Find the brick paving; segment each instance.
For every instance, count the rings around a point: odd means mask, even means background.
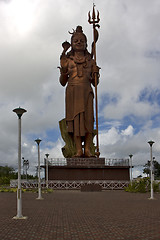
[[[160,194],[155,194],[156,200],[148,200],[150,193],[142,194],[127,193],[123,191],[113,191],[91,192],[69,191],[54,191],[53,193],[43,194],[44,200],[36,200],[37,194],[35,193],[22,193],[23,207],[23,215],[28,216],[27,220],[16,220],[11,218],[16,215],[16,193],[0,193],[0,240],[84,240],[156,240],[160,240]]]

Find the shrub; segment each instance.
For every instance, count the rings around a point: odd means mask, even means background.
[[[132,184],[130,183],[128,187],[125,188],[125,191],[130,192],[137,192],[144,193],[150,191],[150,179],[148,178],[141,178],[143,179],[138,179],[132,182]],[[158,187],[155,185],[154,189],[155,188],[157,191]]]
[[[160,192],[160,181],[159,183],[153,182],[153,191],[156,192]]]
[[[0,178],[0,185],[3,185],[10,184],[10,178],[6,176],[4,176]]]

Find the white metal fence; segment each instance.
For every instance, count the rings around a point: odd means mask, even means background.
[[[102,190],[119,190],[123,189],[129,185],[129,181],[123,181],[105,180],[91,180],[73,181],[69,181],[49,180],[48,183],[48,187],[52,189],[63,190],[61,189],[70,190],[68,189],[75,190],[80,190],[83,185],[90,184],[97,184],[101,186],[102,188]],[[24,188],[37,188],[38,186],[38,184],[37,180],[31,180],[25,181],[27,180],[22,180],[21,185]],[[17,184],[17,180],[11,180],[10,182],[10,186],[16,188],[18,183]],[[45,189],[46,185],[45,181],[41,181],[41,185],[43,189],[44,187]]]

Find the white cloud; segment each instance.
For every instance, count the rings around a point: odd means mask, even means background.
[[[102,132],[100,135],[100,144],[105,145],[105,146],[108,145],[112,145],[116,143],[116,142],[120,140],[120,137],[118,131],[115,127],[113,127],[107,131]]]
[[[133,136],[133,130],[134,130],[132,126],[130,125],[124,130],[122,130],[122,135],[127,136]]]
[[[65,90],[59,83],[59,72],[57,68],[62,48],[61,43],[66,40],[70,41],[70,35],[67,33],[78,25],[82,25],[85,33],[88,38],[88,45],[89,51],[92,40],[92,26],[87,23],[87,12],[92,9],[92,1],[80,1],[30,0],[26,1],[14,0],[9,1],[0,1],[0,8],[0,91],[0,164],[6,163],[16,165],[17,157],[17,116],[11,111],[18,106],[26,108],[27,112],[22,118],[22,135],[23,155],[35,165],[36,161],[36,149],[33,141],[31,141],[32,136],[42,137],[46,138],[46,144],[42,145],[42,155],[49,151],[51,157],[61,156],[61,149],[62,143],[58,134],[47,140],[47,135],[50,129],[58,131],[58,121],[64,117]],[[154,99],[155,91],[160,92],[159,81],[160,72],[159,63],[160,40],[158,24],[160,20],[159,9],[159,0],[149,0],[133,1],[123,0],[115,1],[105,0],[96,3],[96,7],[100,12],[100,34],[97,46],[97,62],[101,69],[100,83],[98,87],[99,102],[102,107],[99,116],[104,120],[99,123],[102,128],[100,135],[100,148],[103,156],[121,158],[133,153],[136,164],[145,162],[148,157],[148,147],[146,143],[151,137],[156,142],[154,150],[158,157],[160,129],[154,124],[160,113],[159,109],[159,94]],[[124,117],[134,116],[135,125],[128,122],[123,126]],[[140,98],[146,88],[149,94],[144,99]],[[140,129],[135,127],[139,122],[144,126]],[[104,97],[110,99],[103,102]],[[103,126],[107,126],[106,130]]]

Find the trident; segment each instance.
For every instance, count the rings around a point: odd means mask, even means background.
[[[94,40],[92,44],[92,52],[91,54],[93,58],[94,56],[95,63],[97,67],[96,60],[96,43],[98,39],[98,32],[96,28],[98,27],[99,29],[100,25],[98,24],[100,20],[99,15],[99,11],[97,11],[97,16],[96,18],[95,9],[95,4],[93,4],[92,21],[91,19],[90,12],[89,10],[88,17],[88,22],[91,24],[93,24],[93,38]],[[97,72],[94,73],[95,77],[95,101],[96,117],[96,134],[97,134],[96,136],[97,144],[96,148],[97,150],[96,154],[99,159],[100,152],[99,151],[99,145],[98,128],[98,102],[97,91],[97,87],[98,81]]]

